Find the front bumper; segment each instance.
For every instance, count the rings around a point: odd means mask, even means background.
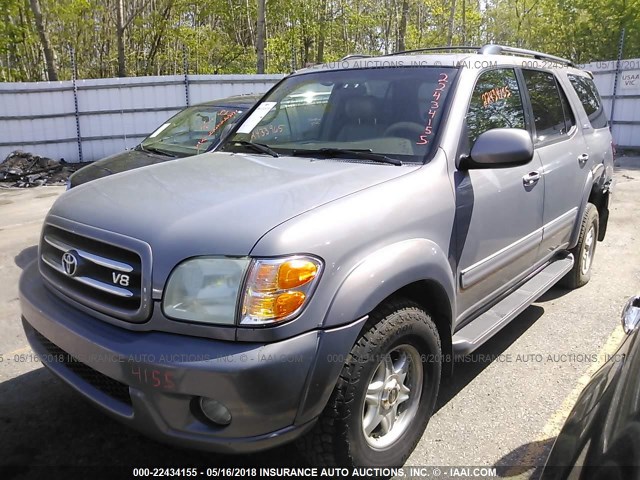
[[[189,447],[231,453],[249,452],[270,448],[294,439],[309,429],[329,396],[341,367],[337,362],[321,361],[329,355],[346,354],[361,325],[361,321],[332,331],[314,331],[274,343],[253,343],[231,342],[159,332],[132,332],[96,319],[69,305],[46,288],[34,262],[24,272],[20,281],[20,296],[24,328],[30,344],[45,365],[93,403],[118,420],[156,439]],[[227,406],[233,417],[228,427],[216,426],[203,417],[198,406],[199,397],[213,398]]]

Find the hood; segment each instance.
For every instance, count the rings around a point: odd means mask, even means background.
[[[96,179],[105,177],[114,174],[142,167],[175,159],[175,157],[165,156],[139,150],[131,150],[112,155],[84,167],[70,176],[70,189]]]
[[[233,153],[217,152],[185,158],[127,172],[69,190],[59,198],[52,208],[50,214],[142,240],[151,245],[154,259],[154,280],[165,277],[177,262],[188,257],[200,255],[247,256],[264,233],[293,217],[339,198],[413,171],[419,166],[395,166],[293,157],[271,157]]]

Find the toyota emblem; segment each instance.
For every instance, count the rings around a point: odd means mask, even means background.
[[[72,251],[68,251],[63,254],[62,259],[62,266],[66,275],[70,276],[74,276],[77,270],[78,264],[78,260],[76,256]]]

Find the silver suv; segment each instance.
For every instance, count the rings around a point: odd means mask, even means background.
[[[298,439],[313,464],[401,466],[417,444],[433,411],[442,376],[451,374],[457,356],[472,353],[559,280],[572,289],[588,283],[597,240],[604,239],[613,166],[612,142],[605,114],[590,74],[575,67],[570,61],[530,51],[492,45],[444,55],[421,51],[374,58],[358,56],[296,72],[280,82],[245,116],[218,151],[126,172],[80,186],[62,194],[45,219],[37,262],[25,270],[20,283],[23,323],[29,341],[46,366],[111,416],[159,440],[221,452],[251,452]]]

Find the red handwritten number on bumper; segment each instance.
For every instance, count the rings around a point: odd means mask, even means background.
[[[134,364],[130,368],[130,372],[133,377],[139,384],[143,384],[154,388],[158,388],[166,390],[171,390],[175,388],[173,373],[170,371],[166,371],[149,368]]]

